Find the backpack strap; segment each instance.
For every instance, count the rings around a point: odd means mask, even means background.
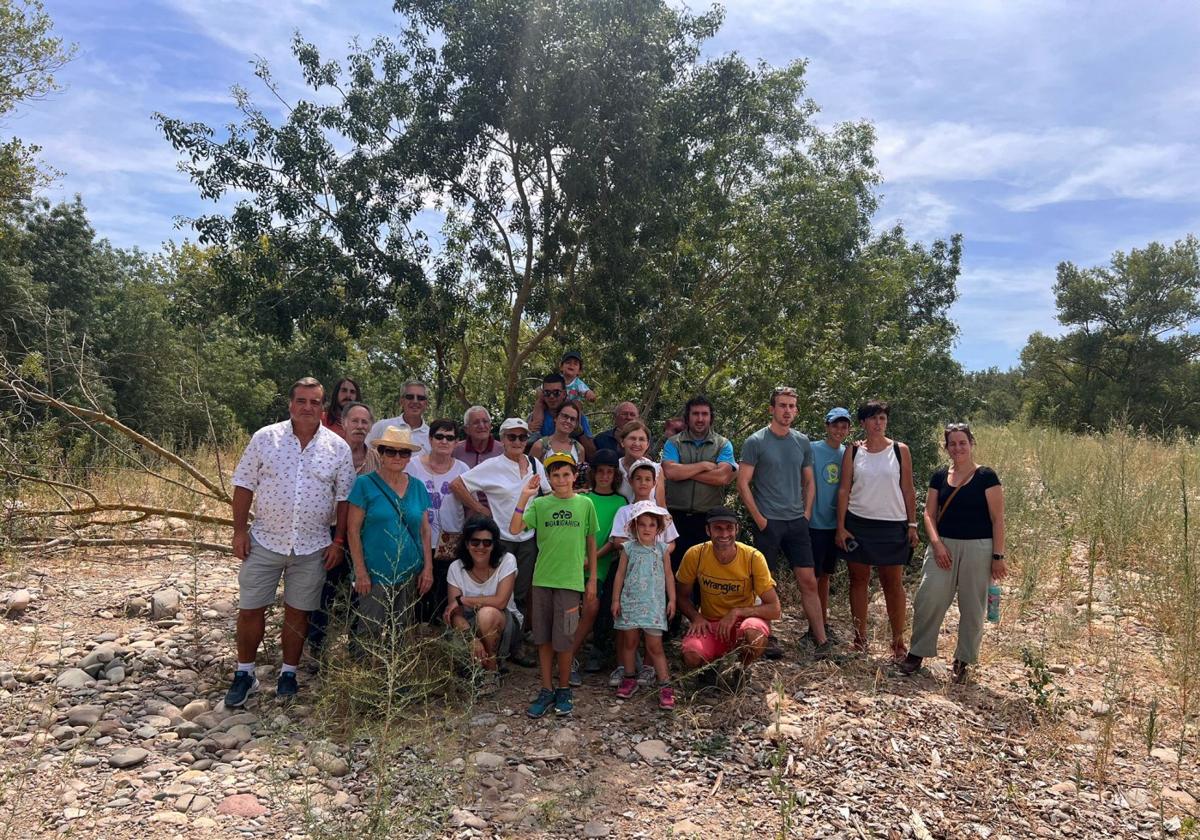
[[[903,482],[902,471],[903,461],[902,454],[899,442],[893,440],[893,450],[898,463],[899,471],[898,482],[903,490]]]

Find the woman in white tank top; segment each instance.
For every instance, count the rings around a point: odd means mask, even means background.
[[[858,418],[866,433],[866,439],[846,449],[838,495],[836,544],[841,558],[846,559],[849,573],[851,610],[855,627],[855,649],[867,651],[867,611],[871,567],[875,568],[885,596],[892,639],[892,656],[902,661],[907,653],[904,635],[906,596],[903,584],[903,572],[918,541],[911,457],[908,446],[886,437],[889,407],[885,402],[871,400],[858,409]]]

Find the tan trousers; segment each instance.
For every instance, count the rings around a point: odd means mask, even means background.
[[[911,654],[924,658],[936,656],[938,636],[946,613],[957,593],[960,617],[958,635],[954,658],[966,664],[975,664],[978,660],[986,615],[987,591],[991,581],[992,539],[965,540],[942,538],[952,560],[950,569],[942,569],[937,565],[932,547],[928,548],[924,562],[922,579],[914,600]]]

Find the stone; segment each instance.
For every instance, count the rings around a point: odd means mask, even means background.
[[[242,724],[233,726],[225,733],[236,738],[236,742],[239,746],[251,740],[253,736],[253,734],[249,726]]]
[[[763,735],[764,739],[775,741],[790,739],[795,740],[801,740],[804,736],[804,732],[800,727],[789,723],[777,722],[779,723],[773,723],[767,727]]]
[[[109,757],[108,762],[110,766],[121,769],[135,766],[144,762],[149,755],[148,750],[138,747],[128,747],[118,751]]]
[[[174,804],[175,810],[185,813],[193,813],[205,810],[212,806],[212,800],[205,796],[195,794],[191,792],[179,795]]]
[[[4,615],[11,618],[21,615],[28,607],[32,601],[32,596],[28,589],[20,589],[6,594],[0,601],[3,605],[0,608]]]
[[[95,684],[95,680],[85,671],[79,668],[70,668],[62,672],[56,679],[55,683],[57,687],[69,690],[73,690],[91,686]]]
[[[150,608],[150,616],[153,621],[166,618],[173,618],[179,610],[181,599],[180,591],[173,589],[165,589],[153,594],[151,599]]]
[[[488,752],[477,752],[472,756],[472,760],[475,766],[482,770],[494,771],[502,769],[505,765],[505,761],[502,756]]]
[[[251,818],[262,816],[268,813],[268,809],[259,802],[256,796],[248,793],[244,794],[236,794],[226,797],[217,805],[217,814],[237,816]]]
[[[674,823],[672,827],[672,836],[678,837],[707,836],[705,830],[689,820],[685,818]]]
[[[131,618],[145,615],[149,613],[150,609],[150,604],[145,598],[138,596],[134,596],[127,599],[125,606],[125,612],[126,616]]]
[[[579,739],[575,732],[567,728],[563,728],[556,731],[550,740],[555,749],[563,752],[567,752],[573,749],[578,743]]]
[[[1077,792],[1077,788],[1074,782],[1070,781],[1065,781],[1054,785],[1049,788],[1049,792],[1055,794],[1073,794]]]
[[[124,667],[116,666],[118,667],[111,667],[105,671],[104,678],[110,683],[114,685],[121,683],[126,677],[126,671]]]
[[[185,705],[181,710],[181,716],[188,721],[194,721],[196,717],[210,710],[210,705],[208,701],[204,699],[195,699]]]
[[[604,838],[609,836],[609,827],[603,823],[596,821],[590,821],[583,826],[583,836],[586,838]]]
[[[180,826],[184,826],[188,824],[188,819],[185,814],[174,811],[165,811],[159,811],[150,816],[149,821]]]
[[[350,770],[349,763],[343,758],[326,751],[317,751],[310,756],[310,762],[321,771],[335,778],[347,775]]]
[[[1185,791],[1173,788],[1163,788],[1161,792],[1162,799],[1173,803],[1186,810],[1190,811],[1195,808],[1196,804],[1195,798]]]
[[[1150,752],[1150,756],[1165,763],[1174,764],[1179,764],[1179,756],[1175,749],[1159,747],[1154,749]]]
[[[100,719],[104,711],[104,707],[99,705],[81,705],[71,708],[67,713],[67,723],[73,726],[85,726],[90,727],[95,725]]]
[[[1091,714],[1095,717],[1103,717],[1108,715],[1111,710],[1111,706],[1102,700],[1094,700],[1091,705]]]
[[[482,831],[488,826],[486,821],[467,810],[461,809],[454,809],[451,814],[451,822],[455,827],[476,829]]]
[[[647,762],[664,761],[669,759],[669,751],[666,745],[663,741],[656,739],[650,739],[638,743],[634,748],[640,757]]]

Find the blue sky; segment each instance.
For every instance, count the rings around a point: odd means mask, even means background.
[[[867,119],[876,125],[884,197],[877,225],[902,221],[912,237],[924,240],[964,233],[964,268],[954,315],[962,329],[956,356],[969,368],[1012,365],[1031,330],[1056,331],[1052,288],[1056,264],[1066,259],[1087,266],[1106,262],[1113,252],[1200,232],[1200,16],[1192,2],[1123,3],[987,2],[797,2],[793,0],[731,0],[724,28],[709,48],[779,65],[796,58],[808,59],[809,93],[821,107],[821,122]],[[44,0],[60,35],[78,44],[78,57],[59,74],[68,89],[9,118],[2,129],[44,146],[44,161],[64,172],[54,197],[82,195],[97,231],[118,245],[155,249],[165,240],[187,237],[174,220],[210,210],[176,167],[177,157],[150,120],[154,111],[220,125],[236,119],[228,89],[239,83],[264,102],[251,70],[256,55],[268,59],[286,94],[303,95],[288,45],[296,28],[338,58],[351,38],[395,31],[388,0]]]

